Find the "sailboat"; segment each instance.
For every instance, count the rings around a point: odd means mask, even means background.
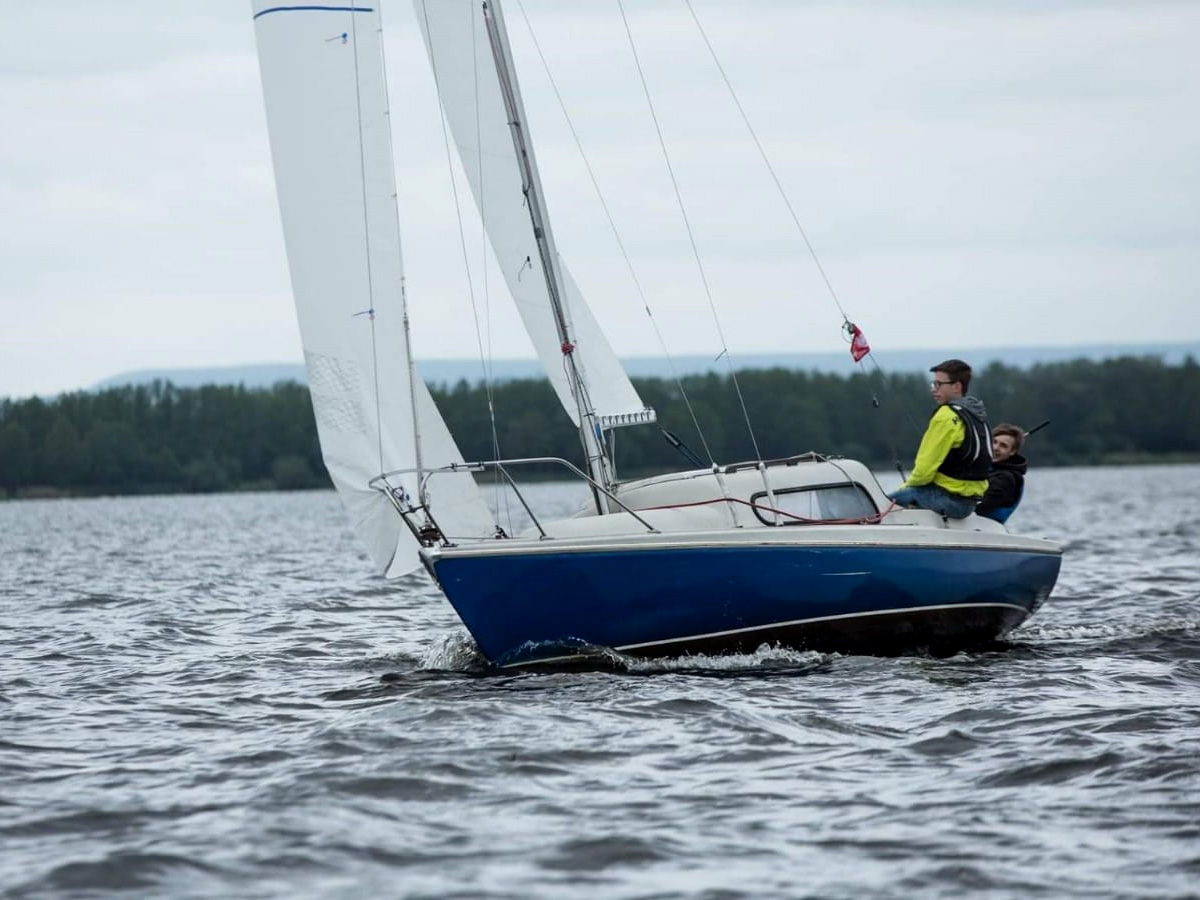
[[[556,248],[499,0],[415,0],[443,111],[506,283],[558,398],[580,433],[582,466],[564,459],[464,460],[421,377],[414,357],[399,231],[391,130],[378,5],[286,5],[256,0],[252,4],[277,192],[314,411],[326,467],[378,571],[391,578],[424,567],[456,611],[483,656],[496,667],[567,663],[603,653],[650,656],[753,651],[765,644],[830,651],[875,653],[946,652],[999,638],[1024,621],[1048,598],[1059,574],[1062,550],[1055,542],[1016,535],[986,518],[948,520],[928,510],[895,509],[867,465],[809,452],[784,459],[715,464],[629,482],[617,479],[610,449],[615,430],[656,421],[619,363]],[[554,464],[586,486],[588,505],[571,517],[548,520],[529,505],[514,474],[532,464]],[[502,479],[525,507],[532,525],[515,535],[500,527],[476,483],[481,471]]]

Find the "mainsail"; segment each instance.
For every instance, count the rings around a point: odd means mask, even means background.
[[[565,410],[579,426],[578,409],[564,364],[556,311],[550,297],[541,250],[532,225],[526,190],[542,195],[531,144],[525,143],[526,166],[518,156],[504,91],[527,137],[528,126],[513,72],[497,73],[495,34],[489,35],[485,17],[490,15],[507,52],[507,40],[496,0],[413,0],[436,79],[439,98],[496,257],[538,356]],[[568,321],[575,362],[599,425],[608,427],[654,421],[654,413],[639,398],[561,259],[551,251],[550,255],[564,298],[562,313]],[[554,248],[548,221],[539,223],[545,245]]]
[[[394,576],[417,566],[417,544],[387,497],[368,486],[382,472],[419,466],[426,469],[463,461],[409,355],[406,336],[402,265],[390,131],[378,10],[351,5],[285,6],[254,0],[253,8],[274,170],[307,372],[324,460],[357,532],[380,569]],[[430,477],[428,491],[435,500],[438,523],[446,535],[483,537],[493,531],[493,520],[469,473]],[[418,472],[393,480],[414,503],[421,489]]]

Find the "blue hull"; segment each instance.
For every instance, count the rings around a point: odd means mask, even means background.
[[[916,651],[949,652],[998,638],[1029,616],[1048,596],[1059,574],[1061,555],[1021,550],[911,547],[753,546],[725,548],[693,547],[449,556],[432,559],[433,574],[485,656],[496,665],[511,665],[568,658],[599,646],[646,656],[689,653],[751,652],[765,642],[816,650],[891,654]]]

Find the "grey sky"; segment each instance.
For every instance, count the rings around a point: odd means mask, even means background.
[[[890,348],[939,347],[968,356],[971,346],[1200,340],[1200,3],[954,2],[821,3],[692,0],[848,314],[863,326],[883,363]],[[6,1],[0,54],[0,396],[75,389],[125,369],[298,360],[300,355],[271,173],[248,1],[209,3],[195,10],[147,2],[24,4]],[[625,0],[730,353],[837,349],[840,320],[680,0]],[[614,0],[588,4],[527,0],[523,2],[671,353],[719,353],[721,344],[682,223]],[[384,5],[405,257],[418,357],[471,357],[477,347],[434,92],[408,1]],[[660,352],[533,47],[519,4],[505,6],[559,246],[621,356]],[[494,270],[486,289],[476,280],[476,303],[489,299],[485,340],[497,357],[531,355]],[[469,250],[478,280],[477,222],[467,218]]]

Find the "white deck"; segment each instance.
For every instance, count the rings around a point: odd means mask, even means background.
[[[1061,548],[1051,542],[1012,535],[997,521],[973,515],[961,520],[948,519],[932,511],[894,508],[871,471],[856,460],[807,460],[765,465],[750,464],[656,476],[620,485],[614,494],[632,513],[609,501],[610,513],[598,516],[590,505],[571,518],[540,522],[544,534],[535,527],[524,531],[513,540],[469,545],[474,552],[565,552],[605,548],[650,548],[765,545],[818,546],[967,547],[1061,553]],[[849,494],[858,507],[858,515],[794,514],[797,507],[818,509],[824,501],[816,498],[831,490]],[[772,512],[792,509],[792,517]]]

